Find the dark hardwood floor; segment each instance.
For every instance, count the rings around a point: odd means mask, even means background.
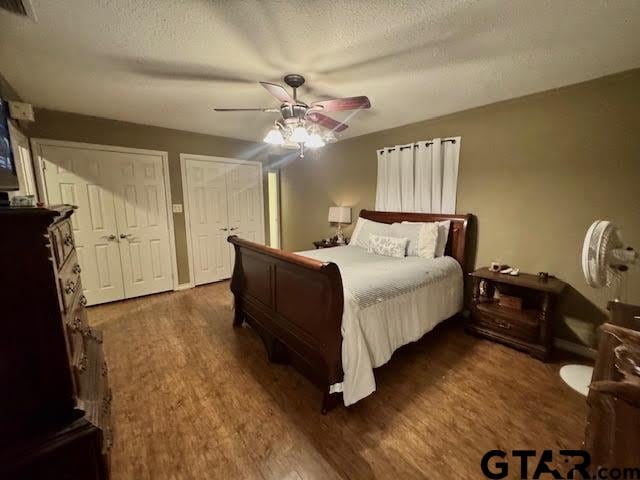
[[[481,479],[480,458],[488,450],[580,448],[585,425],[586,401],[562,382],[558,375],[559,362],[546,364],[504,346],[466,335],[455,322],[442,325],[418,342],[399,350],[387,365],[377,371],[378,392],[348,409],[341,406],[324,416],[319,413],[320,391],[288,366],[270,364],[260,340],[249,328],[232,329],[232,301],[227,282],[90,308],[90,323],[103,329],[112,389],[115,442],[112,453],[112,479],[384,479],[388,478]]]

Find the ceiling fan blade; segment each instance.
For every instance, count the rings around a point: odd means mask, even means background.
[[[276,108],[214,108],[215,111],[222,112],[226,112],[249,111],[257,111],[269,113],[276,113],[280,112],[280,110]]]
[[[259,82],[270,94],[283,103],[297,103],[289,94],[285,89],[285,88],[280,85],[267,82]]]
[[[343,131],[348,128],[348,125],[340,122],[332,118],[317,112],[311,112],[307,114],[306,118],[310,121],[319,125],[323,127],[334,131],[339,132]]]
[[[324,111],[329,112],[350,110],[359,109],[367,109],[371,107],[368,97],[364,96],[353,97],[343,98],[314,102],[311,103],[311,108],[320,108]]]

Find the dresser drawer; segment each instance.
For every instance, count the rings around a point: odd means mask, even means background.
[[[72,225],[69,220],[64,220],[52,226],[49,230],[49,236],[52,242],[56,265],[59,270],[64,267],[67,260],[75,248],[75,244]]]
[[[61,300],[62,311],[67,312],[72,311],[73,304],[78,293],[82,293],[82,288],[80,274],[81,269],[78,262],[76,253],[74,251],[65,263],[62,269],[58,271],[58,277],[59,289]]]
[[[100,332],[92,330],[93,334],[84,337],[85,342],[87,363],[85,368],[77,373],[79,390],[77,404],[85,413],[85,418],[105,432],[104,439],[104,446],[107,451],[112,441],[111,420],[111,413],[112,393],[108,381],[108,372],[102,349]]]
[[[498,313],[491,311],[485,311],[478,307],[473,309],[472,318],[473,323],[478,327],[490,330],[503,335],[530,342],[534,342],[538,341],[540,328],[538,323],[534,320],[528,320],[523,312],[522,319],[518,320],[517,318],[503,316]]]
[[[61,245],[63,256],[63,260],[60,265],[63,265],[65,261],[69,256],[74,249],[75,245],[72,224],[70,220],[66,220],[59,223],[57,227],[60,233]]]

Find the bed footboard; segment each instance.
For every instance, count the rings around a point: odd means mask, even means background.
[[[285,252],[232,236],[227,239],[235,248],[235,259],[231,285],[235,303],[234,326],[240,326],[244,320],[257,331],[264,341],[270,360],[290,362],[323,389],[323,413],[337,403],[336,395],[329,395],[329,386],[342,381],[343,373],[341,359],[342,341],[341,328],[343,308],[343,291],[342,280],[337,265]]]

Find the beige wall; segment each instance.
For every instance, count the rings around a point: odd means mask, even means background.
[[[289,161],[281,173],[283,247],[288,250],[309,249],[312,241],[328,235],[332,231],[327,222],[328,207],[333,204],[352,206],[355,217],[360,209],[374,207],[376,172],[376,149],[436,137],[462,135],[457,204],[457,212],[477,215],[477,267],[498,260],[531,272],[548,271],[571,285],[560,307],[562,319],[555,332],[559,337],[592,345],[593,326],[605,318],[601,310],[612,293],[586,286],[581,271],[580,254],[586,229],[596,219],[609,219],[621,227],[628,242],[640,250],[640,143],[638,139],[640,103],[640,69],[584,83],[470,110],[427,121],[366,135],[334,144],[304,158]],[[631,272],[628,288],[629,302],[640,303],[640,267]],[[428,113],[428,105],[418,107]]]
[[[0,98],[6,100],[10,100],[19,101],[20,99],[17,93],[8,82],[0,71]]]
[[[56,111],[37,109],[35,113],[36,122],[30,125],[27,132],[30,137],[72,141],[165,151],[168,153],[172,203],[183,203],[183,199],[179,153],[187,153],[262,161],[265,156],[263,145],[235,139],[193,133],[81,115]],[[189,282],[189,276],[184,213],[174,213],[175,237],[179,283]]]

